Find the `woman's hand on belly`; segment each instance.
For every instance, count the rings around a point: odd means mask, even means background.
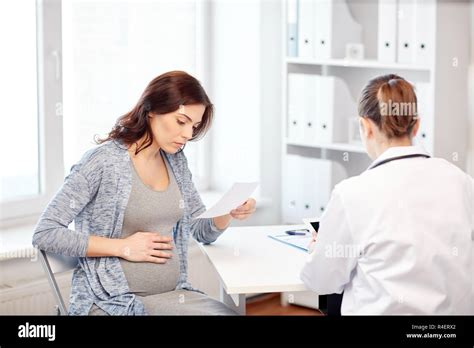
[[[121,239],[120,257],[129,261],[136,262],[150,262],[162,264],[166,263],[172,256],[172,253],[168,251],[173,249],[172,242],[172,237],[168,236],[160,236],[159,233],[153,232],[137,232],[122,240]]]

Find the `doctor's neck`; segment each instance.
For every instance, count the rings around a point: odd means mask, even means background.
[[[376,159],[388,149],[392,147],[411,146],[413,145],[412,140],[410,137],[406,136],[404,137],[397,137],[389,139],[385,137],[379,140],[374,142],[374,147],[373,149],[375,156]]]

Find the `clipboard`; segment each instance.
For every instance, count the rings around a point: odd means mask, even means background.
[[[311,232],[309,232],[304,235],[291,235],[284,233],[279,233],[273,234],[269,234],[268,237],[301,250],[308,252],[308,248],[307,247],[311,241],[312,240],[312,236]]]

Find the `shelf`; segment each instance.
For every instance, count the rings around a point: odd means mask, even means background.
[[[326,149],[341,151],[353,152],[358,153],[366,153],[365,148],[361,145],[352,144],[346,143],[311,143],[301,142],[290,140],[286,140],[286,144],[289,145],[306,147]]]
[[[350,67],[373,69],[381,69],[404,70],[431,71],[430,67],[409,64],[389,63],[380,62],[375,60],[355,60],[341,59],[319,60],[309,58],[287,57],[285,63],[292,64],[310,65],[327,66]]]

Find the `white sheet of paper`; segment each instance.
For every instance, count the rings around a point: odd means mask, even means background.
[[[258,182],[251,183],[234,183],[233,185],[216,204],[196,218],[210,218],[218,216],[226,215],[232,210],[243,204],[250,196],[254,192],[258,185]]]

